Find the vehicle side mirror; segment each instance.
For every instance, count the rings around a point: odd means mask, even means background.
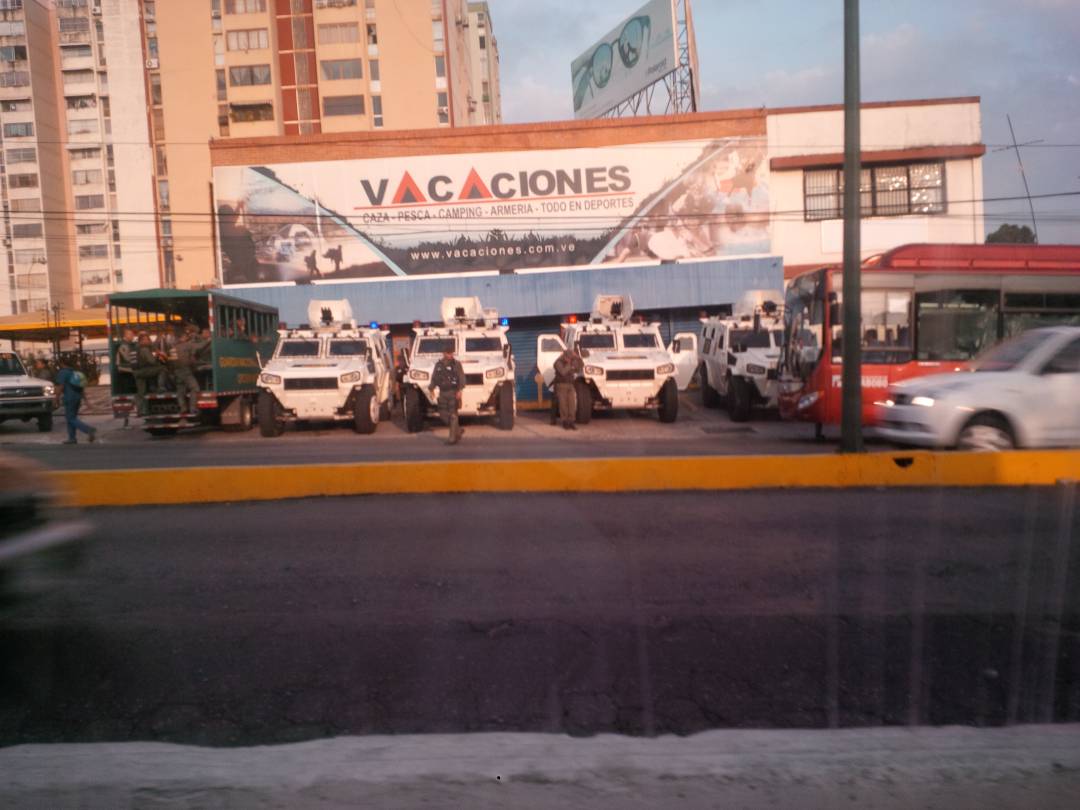
[[[375,372],[375,365],[373,359],[368,358],[367,362],[367,366],[369,373],[374,374]]]
[[[681,340],[675,339],[672,344],[671,352],[675,354],[681,353]]]

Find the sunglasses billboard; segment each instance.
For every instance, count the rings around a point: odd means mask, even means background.
[[[614,64],[614,54],[617,49],[622,65],[628,69],[633,68],[639,61],[643,47],[647,50],[651,33],[651,22],[649,16],[638,16],[628,20],[617,38],[611,42],[604,42],[598,45],[589,57],[585,59],[573,77],[574,89],[574,110],[579,110],[584,102],[586,95],[594,84],[597,89],[603,89],[610,80]]]

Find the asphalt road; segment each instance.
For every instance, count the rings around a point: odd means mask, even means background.
[[[107,509],[88,513],[100,529],[78,576],[38,599],[9,608],[0,621],[0,742],[157,740],[222,745],[280,742],[343,734],[488,731],[687,733],[718,727],[818,727],[893,724],[985,724],[1080,719],[1080,504],[1074,486],[1054,489],[717,493],[706,494],[387,496],[208,506]]]

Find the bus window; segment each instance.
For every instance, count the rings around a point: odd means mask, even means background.
[[[917,359],[925,361],[967,361],[996,342],[998,337],[999,292],[992,290],[943,290],[916,294]]]
[[[1012,292],[1004,294],[1004,338],[1012,337],[1033,328],[1062,325],[1080,325],[1080,294],[1060,293],[1031,293]]]
[[[861,294],[861,333],[862,362],[872,364],[906,363],[912,360],[911,321],[911,291],[900,291],[868,290]],[[832,359],[834,363],[842,363],[843,324],[830,324]],[[842,294],[838,292],[835,297],[842,310]]]

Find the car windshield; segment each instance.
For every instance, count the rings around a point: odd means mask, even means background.
[[[329,350],[329,356],[360,356],[365,355],[368,349],[368,345],[365,340],[355,339],[335,339],[330,341]]]
[[[465,353],[493,353],[502,351],[502,340],[498,337],[465,337]]]
[[[746,348],[770,348],[770,331],[763,329],[758,330],[748,329],[736,329],[731,332],[729,345],[733,347],[736,346],[742,346]]]
[[[629,349],[636,349],[655,348],[658,346],[656,335],[652,333],[623,333],[622,340],[624,348]]]
[[[319,341],[316,339],[290,339],[282,342],[278,356],[281,357],[316,357],[319,353]]]
[[[21,375],[25,373],[20,359],[15,355],[11,353],[0,354],[0,375]]]
[[[439,355],[448,350],[452,351],[456,349],[456,339],[453,337],[432,337],[428,338],[422,338],[419,342],[416,350],[416,354],[421,355]]]
[[[1012,370],[1022,363],[1029,355],[1050,338],[1051,334],[1043,331],[1029,331],[995,346],[976,359],[972,366],[974,371],[981,372],[999,372]]]
[[[579,348],[588,350],[603,349],[615,349],[615,344],[614,335],[610,333],[586,333],[579,336],[578,343]]]

